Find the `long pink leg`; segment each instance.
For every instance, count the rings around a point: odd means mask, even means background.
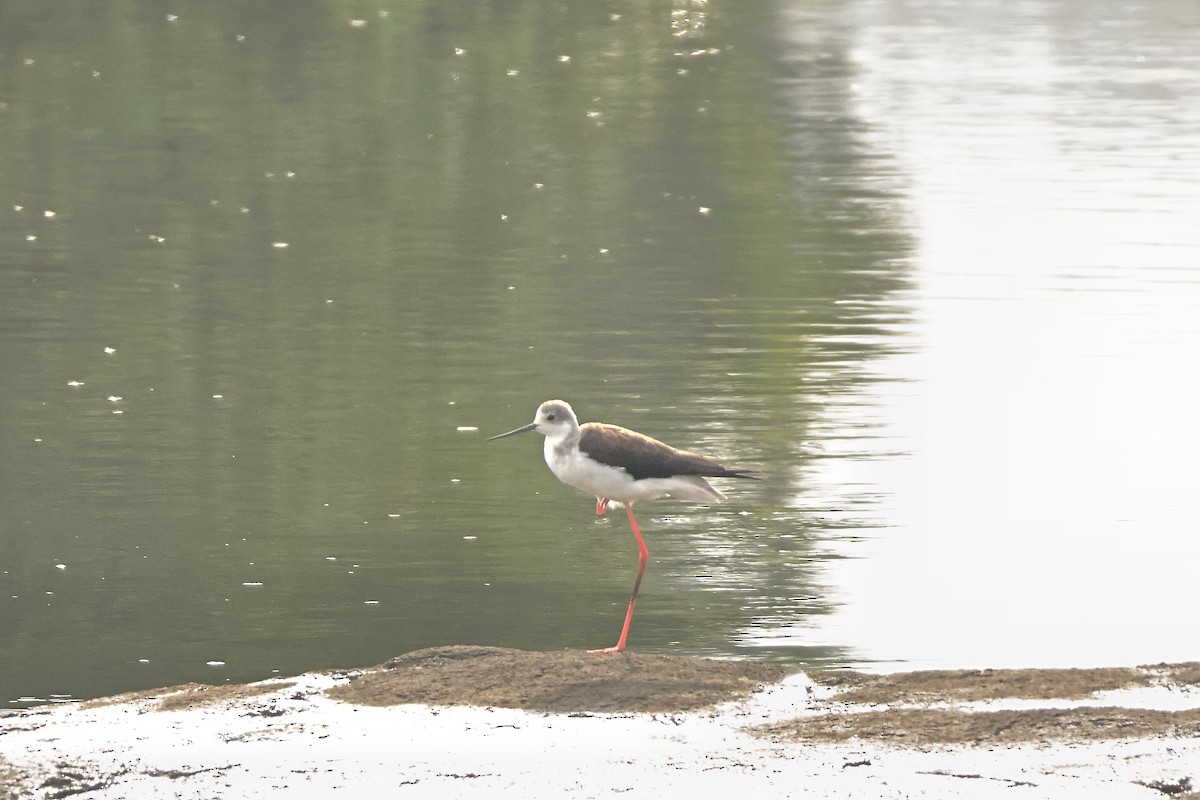
[[[632,511],[632,503],[626,502],[625,508],[639,548],[639,566],[627,612],[619,639],[616,645],[612,647],[587,651],[591,653],[617,653],[624,650],[633,614],[640,585],[648,558],[648,551]]]

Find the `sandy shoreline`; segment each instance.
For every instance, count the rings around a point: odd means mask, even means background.
[[[1200,798],[1200,664],[1159,665],[1134,669],[937,671],[871,675],[846,671],[785,674],[780,665],[630,653],[600,658],[576,652],[539,653],[480,647],[448,647],[407,654],[370,669],[315,673],[245,685],[174,687],[67,705],[31,708],[0,717],[0,798],[36,798],[407,797],[489,797],[512,790],[524,797],[662,797],[666,793],[762,792],[771,797],[1063,797],[1086,791],[1088,798]]]

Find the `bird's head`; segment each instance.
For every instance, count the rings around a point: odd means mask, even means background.
[[[550,438],[556,438],[568,435],[573,431],[578,430],[578,423],[576,415],[571,407],[567,402],[560,400],[550,400],[541,404],[537,410],[533,422],[511,431],[491,437],[488,440],[498,439],[530,431],[535,431]]]

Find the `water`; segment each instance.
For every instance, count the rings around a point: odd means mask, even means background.
[[[886,437],[907,455],[890,463],[856,464],[887,498],[876,509],[893,532],[873,539],[839,581],[854,588],[837,624],[868,658],[940,665],[1098,664],[1196,658],[1200,585],[1194,578],[1197,520],[1188,492],[1200,425],[1191,409],[1200,381],[1200,237],[1195,221],[1200,219],[1200,71],[1195,49],[1200,18],[1183,4],[1102,5],[1082,9],[1056,4],[1024,4],[1013,13],[987,14],[981,6],[932,6],[909,15],[886,4],[865,4],[850,15],[859,27],[851,57],[860,65],[854,100],[872,147],[895,153],[907,178],[903,204],[915,242],[916,281],[904,298],[919,323],[907,334],[917,347],[877,368],[897,379],[878,398]]]
[[[533,440],[483,441],[528,421],[540,400],[562,396],[586,419],[616,422],[769,474],[763,483],[723,485],[731,501],[711,509],[659,501],[638,512],[652,553],[630,640],[641,651],[782,659],[799,664],[1109,664],[1197,658],[1196,524],[1187,489],[1200,426],[1191,410],[1200,350],[1200,194],[1200,21],[1191,3],[950,5],[859,3],[505,6],[465,18],[391,3],[287,13],[92,8],[65,15],[39,5],[2,12],[0,76],[0,520],[0,694],[9,706],[197,680],[217,682],[376,662],[414,648],[459,642],[546,649],[608,646],[618,634],[637,558],[623,515],[595,519],[591,500],[556,483]]]

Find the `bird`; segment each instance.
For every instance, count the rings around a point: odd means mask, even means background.
[[[536,430],[544,436],[544,458],[551,471],[563,483],[596,497],[595,513],[602,516],[613,502],[624,506],[638,546],[639,564],[632,594],[618,641],[615,646],[587,651],[591,653],[620,653],[625,649],[638,593],[648,558],[648,550],[632,510],[633,503],[667,496],[699,503],[711,503],[723,501],[727,497],[705,479],[715,477],[759,480],[759,474],[751,470],[726,467],[714,458],[675,448],[654,438],[617,425],[591,422],[580,425],[572,406],[563,400],[549,400],[539,405],[532,423],[488,438],[492,441]]]

